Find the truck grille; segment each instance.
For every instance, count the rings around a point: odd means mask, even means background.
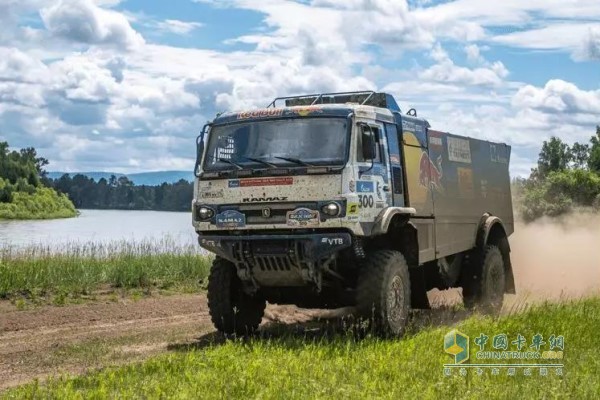
[[[291,271],[293,264],[289,257],[285,256],[254,256],[254,261],[255,265],[263,271]]]
[[[296,203],[264,203],[246,204],[231,206],[221,206],[218,211],[221,212],[228,210],[236,210],[246,215],[246,225],[259,224],[286,224],[287,211],[292,211],[298,208],[307,208],[315,211],[319,205],[315,202],[307,202],[305,203],[300,202]],[[265,217],[263,213],[267,208],[269,216]]]

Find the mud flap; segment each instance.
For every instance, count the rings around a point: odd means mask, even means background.
[[[512,265],[510,257],[510,247],[507,238],[503,238],[498,242],[498,246],[502,254],[504,263],[505,271],[505,292],[509,294],[516,294],[516,290],[514,277]]]
[[[411,308],[416,309],[430,309],[431,307],[428,299],[426,287],[425,272],[424,267],[413,267],[409,269],[411,288]]]

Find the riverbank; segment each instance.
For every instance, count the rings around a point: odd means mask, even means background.
[[[69,218],[77,216],[78,213],[73,204],[66,195],[57,193],[55,190],[43,187],[37,187],[31,194],[26,192],[15,192],[11,194],[12,199],[9,203],[0,202],[0,220],[29,220],[50,219]]]
[[[203,253],[197,245],[181,245],[167,239],[159,241],[151,240],[138,242],[74,243],[62,247],[59,253],[49,247],[36,245],[23,248],[7,247],[0,247],[0,298],[6,299],[43,301],[49,299],[55,303],[90,295],[99,290],[104,292],[135,289],[147,292],[155,290],[196,291],[201,288],[210,268],[211,258]]]

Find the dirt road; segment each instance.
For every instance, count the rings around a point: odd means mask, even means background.
[[[0,302],[0,390],[33,380],[67,372],[79,374],[92,369],[142,360],[152,355],[169,351],[185,350],[192,346],[205,345],[223,340],[220,336],[215,334],[209,317],[205,295],[175,295],[166,297],[146,298],[139,300],[128,300],[99,302],[61,307],[45,306],[31,310],[20,311],[7,301]],[[262,326],[287,325],[312,321],[318,316],[322,318],[335,317],[340,312],[322,312],[311,310],[301,310],[294,307],[269,305]]]

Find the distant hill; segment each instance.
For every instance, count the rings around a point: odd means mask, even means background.
[[[96,182],[102,178],[109,179],[111,175],[115,175],[117,177],[126,176],[137,185],[148,185],[153,186],[160,185],[163,183],[175,183],[182,179],[192,182],[194,177],[192,171],[157,171],[153,172],[149,172],[126,174],[107,172],[74,172],[68,173],[71,177],[79,174],[87,176],[89,178],[93,178]],[[48,172],[48,177],[52,179],[58,179],[66,173],[64,172]]]

